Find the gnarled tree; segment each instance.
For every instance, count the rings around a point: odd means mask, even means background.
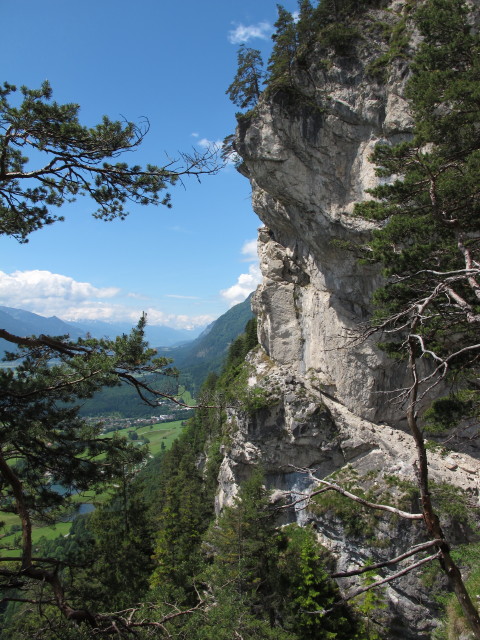
[[[107,221],[128,216],[128,204],[153,205],[170,205],[170,195],[163,192],[184,176],[198,176],[215,173],[220,167],[215,150],[200,154],[181,154],[178,162],[172,161],[163,167],[151,164],[142,167],[115,160],[127,152],[139,148],[150,126],[146,119],[140,126],[130,122],[113,121],[104,115],[102,122],[93,127],[86,127],[79,122],[79,105],[71,103],[62,105],[52,100],[52,89],[47,81],[38,89],[20,88],[22,99],[18,107],[10,104],[17,91],[16,86],[6,83],[0,89],[0,234],[9,235],[24,243],[32,231],[62,219],[51,210],[73,200],[79,195],[88,195],[95,202],[94,216]]]

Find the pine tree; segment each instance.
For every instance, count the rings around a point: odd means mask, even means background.
[[[266,74],[262,71],[263,61],[259,50],[247,48],[243,43],[238,50],[237,59],[237,72],[232,83],[228,88],[226,92],[232,102],[242,109],[252,109],[257,103],[261,93],[261,87]]]
[[[299,47],[303,46],[308,47],[318,30],[318,25],[315,19],[315,12],[311,2],[311,0],[298,0],[299,14],[298,21],[296,27],[298,41]]]
[[[349,610],[337,605],[341,598],[336,584],[328,575],[326,563],[328,557],[326,551],[319,544],[313,531],[309,528],[302,528],[296,525],[290,525],[282,530],[278,545],[280,550],[279,557],[279,570],[280,612],[286,629],[295,630],[301,640],[329,640],[333,638],[340,640],[351,640],[357,637],[359,626]],[[331,609],[335,602],[336,607]]]
[[[161,591],[163,598],[190,600],[195,598],[193,587],[194,579],[200,568],[200,544],[202,535],[208,525],[208,517],[211,513],[213,504],[208,504],[204,497],[202,477],[196,464],[195,454],[190,443],[180,440],[174,444],[170,452],[166,454],[159,481],[160,487],[159,498],[160,502],[157,523],[158,529],[154,554],[155,568],[151,578],[151,585]]]
[[[111,160],[140,146],[149,128],[148,120],[139,126],[131,122],[112,121],[105,115],[101,123],[92,128],[81,125],[78,116],[80,107],[76,104],[60,105],[52,100],[52,89],[47,81],[37,91],[21,86],[22,103],[16,108],[8,102],[18,89],[7,82],[0,89],[0,233],[14,237],[25,243],[30,233],[63,218],[54,214],[51,210],[73,200],[79,195],[87,195],[95,204],[94,216],[103,220],[122,219],[128,214],[127,205],[131,202],[143,205],[154,204],[170,205],[170,194],[161,195],[167,187],[175,184],[181,175],[198,175],[215,172],[219,169],[211,152],[202,156],[182,154],[183,165],[160,167],[150,164],[144,168]],[[32,164],[27,156],[27,152],[34,160]]]
[[[10,563],[3,561],[0,568],[0,587],[5,591],[4,602],[16,597],[14,589],[35,590],[35,584],[43,585],[38,606],[53,603],[65,620],[97,626],[109,626],[106,618],[89,611],[80,603],[77,609],[69,600],[60,565],[35,556],[32,544],[33,520],[52,521],[68,506],[69,498],[73,493],[99,488],[112,481],[118,466],[141,463],[146,452],[119,438],[101,438],[100,426],[87,423],[80,416],[80,404],[103,388],[128,383],[148,405],[157,406],[159,397],[173,397],[152,386],[153,373],[167,373],[168,359],[157,357],[144,340],[145,316],[129,335],[118,336],[115,340],[69,340],[67,336],[21,337],[0,328],[0,337],[20,351],[6,356],[10,361],[20,358],[13,369],[0,369],[0,510],[18,514],[21,525],[20,557]],[[95,127],[85,127],[79,120],[79,105],[54,103],[50,85],[46,81],[38,91],[21,87],[19,105],[12,106],[17,88],[7,83],[0,87],[0,233],[26,243],[30,233],[63,218],[52,211],[81,195],[94,202],[94,216],[106,221],[127,216],[127,203],[170,205],[170,196],[164,192],[183,175],[198,175],[217,172],[215,154],[181,155],[183,167],[138,166],[116,161],[123,153],[138,148],[148,131],[148,120],[140,126],[130,122],[111,121],[107,116]],[[58,485],[66,492],[61,495]]]
[[[263,472],[256,468],[250,477],[242,484],[233,506],[225,509],[216,523],[211,527],[206,539],[207,548],[212,548],[214,555],[213,563],[206,577],[216,591],[228,583],[236,594],[251,607],[260,607],[268,614],[271,608],[272,588],[276,574],[275,526],[274,515],[269,503],[268,493],[264,486]]]
[[[88,527],[94,537],[94,544],[92,549],[93,561],[84,575],[84,589],[82,600],[97,608],[101,605],[102,609],[109,611],[121,610],[144,599],[149,588],[149,579],[153,566],[152,556],[153,552],[153,528],[149,516],[147,507],[137,486],[132,482],[133,478],[129,475],[127,496],[122,490],[105,504],[95,510],[88,521]],[[92,583],[99,585],[93,600],[91,589]]]
[[[53,601],[64,616],[93,623],[94,617],[84,609],[77,609],[68,602],[58,567],[47,565],[35,556],[32,541],[33,521],[54,522],[69,506],[69,497],[75,493],[102,488],[116,480],[118,469],[125,465],[139,465],[147,452],[119,437],[101,438],[100,426],[89,424],[79,417],[80,402],[105,386],[117,386],[122,379],[139,386],[146,399],[150,389],[155,400],[155,391],[143,381],[144,374],[162,371],[168,362],[164,359],[152,360],[154,353],[144,342],[144,330],[146,319],[142,319],[129,336],[123,335],[112,341],[87,339],[73,343],[61,338],[39,337],[14,339],[21,347],[22,360],[15,369],[0,369],[0,421],[2,444],[0,455],[0,509],[4,511],[18,514],[21,526],[20,556],[18,561],[0,566],[1,587],[7,602],[12,593],[12,585],[28,590],[36,582],[45,585],[45,597]],[[52,593],[47,596],[49,587]]]
[[[275,32],[272,38],[274,42],[272,52],[267,69],[269,76],[269,86],[277,82],[286,82],[291,83],[292,67],[297,49],[298,44],[296,26],[292,14],[279,4],[277,5],[278,17],[274,24]]]
[[[378,167],[377,173],[383,177],[397,176],[395,182],[382,185],[371,192],[378,199],[359,205],[360,214],[388,223],[376,233],[370,245],[372,259],[382,262],[388,279],[387,284],[376,293],[377,317],[379,322],[391,320],[389,324],[400,327],[422,307],[417,342],[419,355],[431,349],[430,356],[448,360],[448,370],[456,367],[468,375],[467,363],[474,364],[478,354],[471,346],[475,344],[480,320],[480,286],[476,281],[480,259],[480,207],[478,195],[478,180],[480,169],[480,136],[477,125],[480,114],[476,93],[480,82],[480,38],[468,25],[466,5],[460,0],[431,0],[419,8],[416,19],[424,39],[413,64],[413,75],[406,92],[416,121],[413,140],[393,147],[378,145],[372,159]],[[401,349],[401,337],[397,346],[391,345],[391,349]],[[445,373],[445,367],[440,367],[440,374]]]
[[[479,87],[480,83],[480,37],[469,21],[468,6],[461,0],[428,0],[417,8],[415,19],[423,39],[412,66],[413,73],[407,92],[414,118],[414,135],[410,141],[391,147],[380,144],[373,155],[378,175],[391,180],[371,191],[376,199],[357,207],[361,214],[384,223],[370,243],[371,259],[383,265],[387,283],[376,292],[377,318],[376,330],[388,330],[389,342],[384,346],[391,352],[407,359],[411,383],[404,393],[407,422],[415,441],[417,452],[417,478],[425,524],[431,540],[441,540],[438,546],[440,561],[475,637],[480,639],[480,616],[466,589],[460,572],[453,560],[431,500],[424,435],[419,420],[420,403],[440,381],[447,379],[456,384],[469,399],[465,414],[480,403],[478,384],[480,348],[478,341],[480,322],[480,134],[478,126],[480,119]],[[427,373],[423,375],[420,361],[426,365]],[[456,409],[462,404],[457,396]]]

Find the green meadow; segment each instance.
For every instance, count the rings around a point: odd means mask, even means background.
[[[130,432],[135,431],[138,437],[137,443],[141,444],[144,438],[148,439],[147,444],[151,455],[155,455],[162,450],[162,444],[164,445],[164,449],[168,449],[181,432],[182,428],[182,421],[177,421],[144,426],[138,428],[130,427],[113,432],[107,433],[104,437],[112,437],[114,432],[115,433],[128,439]]]
[[[182,430],[182,420],[172,422],[160,423],[144,426],[138,428],[130,427],[115,432],[119,435],[129,439],[129,432],[135,431],[138,436],[138,441],[139,446],[144,442],[144,438],[148,439],[147,445],[151,457],[162,451],[170,448],[173,442],[180,434]],[[62,535],[67,536],[71,527],[71,522],[59,522],[54,525],[42,526],[35,526],[32,533],[32,537],[34,545],[42,536],[50,540]],[[106,489],[103,493],[88,492],[72,496],[72,502],[76,504],[98,504],[107,500],[110,495],[110,490]],[[8,555],[15,556],[19,555],[18,542],[20,531],[18,531],[0,539],[0,544],[5,550],[9,547]],[[18,516],[8,513],[0,512],[0,521],[2,525],[0,532],[8,532],[12,526],[16,526],[20,529],[20,522]],[[109,432],[104,437],[113,437],[113,432]]]

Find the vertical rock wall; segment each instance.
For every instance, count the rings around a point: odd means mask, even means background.
[[[366,190],[378,183],[369,157],[376,142],[396,142],[408,135],[410,124],[406,102],[401,98],[406,72],[400,64],[387,84],[379,85],[368,76],[366,69],[371,61],[368,45],[360,50],[367,58],[332,59],[328,70],[312,63],[307,82],[300,74],[297,80],[302,96],[294,97],[282,90],[261,100],[250,119],[241,123],[237,132],[236,147],[243,160],[243,171],[252,184],[254,210],[265,225],[258,236],[263,282],[255,296],[254,309],[259,319],[261,343],[267,354],[280,364],[287,364],[300,376],[313,369],[326,390],[357,415],[373,420],[392,421],[398,417],[387,401],[378,394],[399,384],[399,371],[375,346],[373,341],[354,341],[370,313],[370,297],[381,282],[377,268],[359,264],[357,246],[365,243],[372,225],[352,216],[354,203],[367,198]]]
[[[219,479],[218,508],[230,503],[239,483],[248,475],[251,465],[261,461],[271,488],[295,497],[311,488],[300,468],[315,469],[318,478],[347,467],[359,475],[391,474],[414,481],[415,448],[409,435],[403,432],[402,411],[387,392],[404,385],[404,368],[388,359],[375,345],[375,339],[358,340],[371,312],[371,295],[382,281],[378,268],[359,263],[357,247],[366,243],[373,225],[353,216],[354,203],[368,198],[367,190],[378,183],[369,157],[377,142],[394,144],[408,137],[412,125],[404,92],[409,67],[400,59],[392,64],[388,81],[379,83],[368,73],[369,65],[386,47],[375,35],[378,22],[400,20],[405,3],[395,0],[384,11],[372,10],[361,25],[364,36],[350,55],[339,59],[332,51],[311,51],[307,68],[298,69],[294,78],[295,91],[280,89],[263,96],[251,115],[240,120],[234,145],[243,162],[240,171],[251,181],[253,206],[262,222],[258,242],[263,281],[255,293],[253,307],[258,318],[261,349],[249,357],[250,384],[265,390],[265,406],[253,412],[230,412],[231,444],[226,448]],[[391,638],[427,638],[434,624],[435,607],[419,580],[409,577],[387,587]],[[347,536],[341,522],[310,515],[299,509],[287,518],[314,522],[322,542],[333,549],[341,568],[356,566],[370,557],[385,558],[403,550],[404,540],[417,535],[385,529],[384,539],[392,536],[386,548],[373,548]],[[463,456],[446,460],[433,453],[430,459],[431,478],[451,483],[477,494],[478,462]]]

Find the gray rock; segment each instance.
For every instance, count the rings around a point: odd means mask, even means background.
[[[360,263],[351,248],[365,243],[375,225],[353,216],[354,203],[370,198],[368,190],[379,183],[369,157],[377,143],[394,144],[409,137],[412,123],[404,93],[409,69],[401,59],[392,66],[388,80],[380,85],[367,75],[366,68],[382,50],[382,44],[370,41],[366,30],[356,58],[334,58],[328,68],[312,57],[308,76],[296,76],[299,91],[309,98],[308,103],[293,104],[281,91],[261,98],[251,118],[238,124],[235,147],[243,160],[242,173],[248,176],[252,187],[252,205],[264,225],[259,231],[258,244],[263,281],[254,295],[253,308],[257,316],[261,349],[249,357],[250,385],[275,391],[276,403],[253,413],[231,411],[229,418],[235,428],[220,471],[217,510],[231,503],[240,483],[247,477],[253,464],[261,461],[276,500],[286,495],[293,499],[317,486],[300,470],[313,468],[318,479],[345,468],[361,477],[379,473],[414,482],[415,445],[405,429],[404,412],[388,392],[406,386],[405,367],[391,360],[375,346],[375,339],[360,339],[371,310],[371,295],[383,280],[377,268]],[[313,522],[321,542],[335,554],[339,571],[371,560],[386,560],[425,538],[421,525],[384,521],[379,527],[376,546],[361,536],[349,537],[343,522],[329,514],[319,516],[300,508],[292,508],[283,521]],[[391,639],[427,639],[438,622],[438,607],[417,575],[410,574],[386,587],[387,619]],[[443,457],[435,451],[429,453],[431,478],[458,486],[478,497],[479,461],[465,453],[462,460]],[[404,8],[403,0],[393,0],[385,11],[376,10],[375,19],[389,21]],[[357,580],[344,579],[339,585],[346,593]]]

